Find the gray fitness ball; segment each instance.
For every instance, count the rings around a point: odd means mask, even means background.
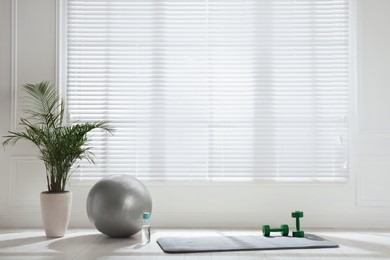
[[[93,186],[88,195],[87,202],[87,213],[90,221],[99,231],[111,237],[128,237],[140,231],[142,227],[143,216],[143,212],[151,212],[152,208],[152,201],[148,190],[144,184],[136,178],[126,175],[110,175],[100,180]]]

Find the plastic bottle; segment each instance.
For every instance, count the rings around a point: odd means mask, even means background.
[[[150,216],[151,216],[149,212],[144,212],[143,215],[142,235],[142,244],[144,245],[149,243],[151,239],[151,227]]]

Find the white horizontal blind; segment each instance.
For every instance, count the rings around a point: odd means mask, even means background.
[[[98,165],[84,164],[75,176],[98,177],[115,173],[129,174],[140,177],[165,178],[241,178],[245,179],[266,178],[342,178],[348,176],[348,125],[349,49],[350,13],[348,0],[194,0],[190,1],[172,0],[68,0],[66,5],[66,74],[67,104],[71,121],[109,120],[116,131],[114,136],[94,134],[92,143]]]

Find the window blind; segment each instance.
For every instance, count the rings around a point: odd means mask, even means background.
[[[65,57],[66,64],[65,83],[68,112],[71,121],[107,120],[117,130],[112,137],[94,133],[91,141],[97,165],[82,164],[74,176],[95,177],[118,173],[148,178],[234,179],[281,178],[346,178],[348,174],[348,110],[350,67],[350,4],[348,0],[193,0],[189,1],[171,0],[105,0],[67,0],[64,10],[66,38]]]

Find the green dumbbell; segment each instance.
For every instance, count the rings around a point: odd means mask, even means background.
[[[268,225],[263,225],[262,228],[263,234],[265,237],[269,237],[271,232],[280,232],[282,236],[288,236],[289,232],[289,226],[285,224],[280,225],[280,228],[270,228],[270,226]]]
[[[294,211],[296,212],[292,212],[292,217],[296,219],[296,229],[297,230],[293,231],[293,237],[304,237],[304,231],[300,230],[300,221],[299,219],[303,217],[303,212],[299,211]]]

